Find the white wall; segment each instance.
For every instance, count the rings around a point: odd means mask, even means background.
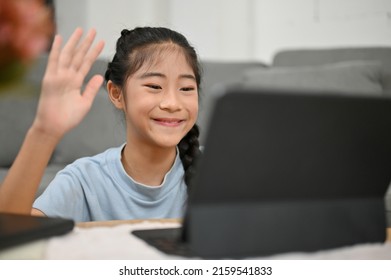
[[[79,26],[87,30],[91,28],[97,29],[99,39],[104,39],[106,43],[105,49],[102,54],[103,57],[112,57],[115,49],[115,43],[122,29],[145,25],[168,25],[167,17],[169,13],[167,4],[168,0],[76,0],[55,0],[58,33],[62,35],[66,38],[70,36],[74,29]]]
[[[69,36],[76,26],[85,27],[87,24],[87,2],[83,0],[54,0],[55,6],[56,17],[57,31],[60,34],[65,37],[69,37]]]
[[[264,0],[255,2],[255,32],[255,58],[270,59],[276,50],[285,48],[342,46],[367,46],[372,45],[391,46],[391,0],[296,0],[292,1],[286,0]]]
[[[254,53],[252,48],[254,43],[253,39],[254,29],[253,19],[251,16],[251,12],[253,4],[251,0],[169,0],[170,8],[170,23],[171,27],[185,35],[195,46],[201,56],[206,59],[225,60],[231,60],[252,59]]]
[[[106,47],[102,55],[106,57],[112,57],[114,50],[115,42],[123,28],[132,28],[136,26],[151,25],[161,25],[173,28],[183,33],[196,48],[202,58],[216,60],[257,60],[269,63],[275,51],[285,48],[343,46],[361,46],[368,45],[391,46],[391,0],[228,0],[75,0],[57,0],[56,4],[59,33],[67,37],[77,25],[86,28],[95,27],[98,31],[98,36],[106,40]]]

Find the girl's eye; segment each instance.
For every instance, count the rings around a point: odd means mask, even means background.
[[[193,87],[185,87],[180,89],[182,90],[180,91],[192,91],[196,89]]]
[[[145,86],[151,89],[157,90],[162,89],[161,86],[153,84],[149,84],[145,85]]]

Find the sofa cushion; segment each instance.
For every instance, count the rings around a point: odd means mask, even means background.
[[[0,94],[0,120],[1,118],[0,127],[0,167],[9,167],[14,160],[25,137],[26,133],[34,119],[38,100],[39,89],[30,84],[21,84],[19,86],[7,89],[7,93]]]
[[[381,63],[374,61],[352,61],[350,62],[344,62],[315,66],[291,67],[275,67],[267,69],[249,70],[244,75],[243,80],[245,87],[272,87],[313,90],[318,91],[334,91],[342,93],[365,94],[374,94],[381,95],[383,90],[382,85],[382,67]]]
[[[65,164],[70,163],[81,157],[95,155],[102,152],[108,148],[118,146],[125,142],[125,129],[124,118],[121,112],[114,107],[109,100],[106,90],[102,87],[99,91],[95,99],[91,109],[81,123],[64,136],[60,143],[57,146],[52,159],[52,163],[59,164]]]
[[[201,144],[203,144],[207,125],[212,110],[217,88],[222,85],[240,83],[244,72],[250,69],[260,69],[268,67],[261,62],[239,61],[201,61],[202,75],[202,79],[200,95],[200,100],[199,113],[197,122],[200,128],[200,138]]]
[[[95,61],[90,70],[87,74],[85,78],[86,83],[87,82],[95,75],[101,75],[104,77],[109,62],[108,60],[103,58],[100,58]]]
[[[386,47],[378,46],[363,46],[361,47],[346,47],[324,48],[289,49],[281,50],[274,55],[273,62],[273,67],[287,67],[310,66],[321,65],[345,61],[377,61],[381,63],[383,67],[383,74],[382,72],[384,94],[391,95],[391,47],[385,46]]]
[[[288,67],[311,66],[328,64],[346,61],[378,61],[383,63],[385,67],[391,70],[391,47],[360,47],[337,47],[333,48],[329,47],[325,48],[315,48],[287,49],[278,51],[273,58],[273,62],[272,63],[274,67]]]

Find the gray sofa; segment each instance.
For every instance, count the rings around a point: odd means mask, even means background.
[[[391,95],[391,48],[376,47],[368,48],[310,49],[290,50],[283,50],[275,54],[272,64],[268,65],[258,62],[232,62],[202,61],[203,79],[200,100],[199,124],[201,129],[201,143],[206,129],[216,92],[216,88],[220,85],[238,83],[251,87],[278,87],[334,90],[341,92],[360,94]],[[106,91],[102,86],[91,110],[81,124],[68,134],[64,138],[57,147],[43,178],[37,196],[41,193],[59,170],[76,159],[80,157],[96,154],[110,147],[119,145],[125,141],[124,125],[122,115],[113,108],[108,99]],[[12,90],[9,94],[0,96],[0,181],[4,177],[16,154],[23,140],[25,134],[34,117],[42,79],[47,59],[44,54],[30,70],[22,84]],[[104,73],[108,61],[100,60],[94,64],[89,77],[96,73]],[[391,188],[386,197],[389,224],[391,227]]]

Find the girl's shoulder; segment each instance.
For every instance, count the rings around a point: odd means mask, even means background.
[[[122,146],[109,148],[108,149],[96,155],[83,157],[76,160],[72,163],[67,166],[66,169],[79,169],[90,168],[94,166],[98,168],[101,168],[102,166],[106,166],[111,163],[118,161],[120,161],[121,156],[121,152],[125,144],[121,145]]]

